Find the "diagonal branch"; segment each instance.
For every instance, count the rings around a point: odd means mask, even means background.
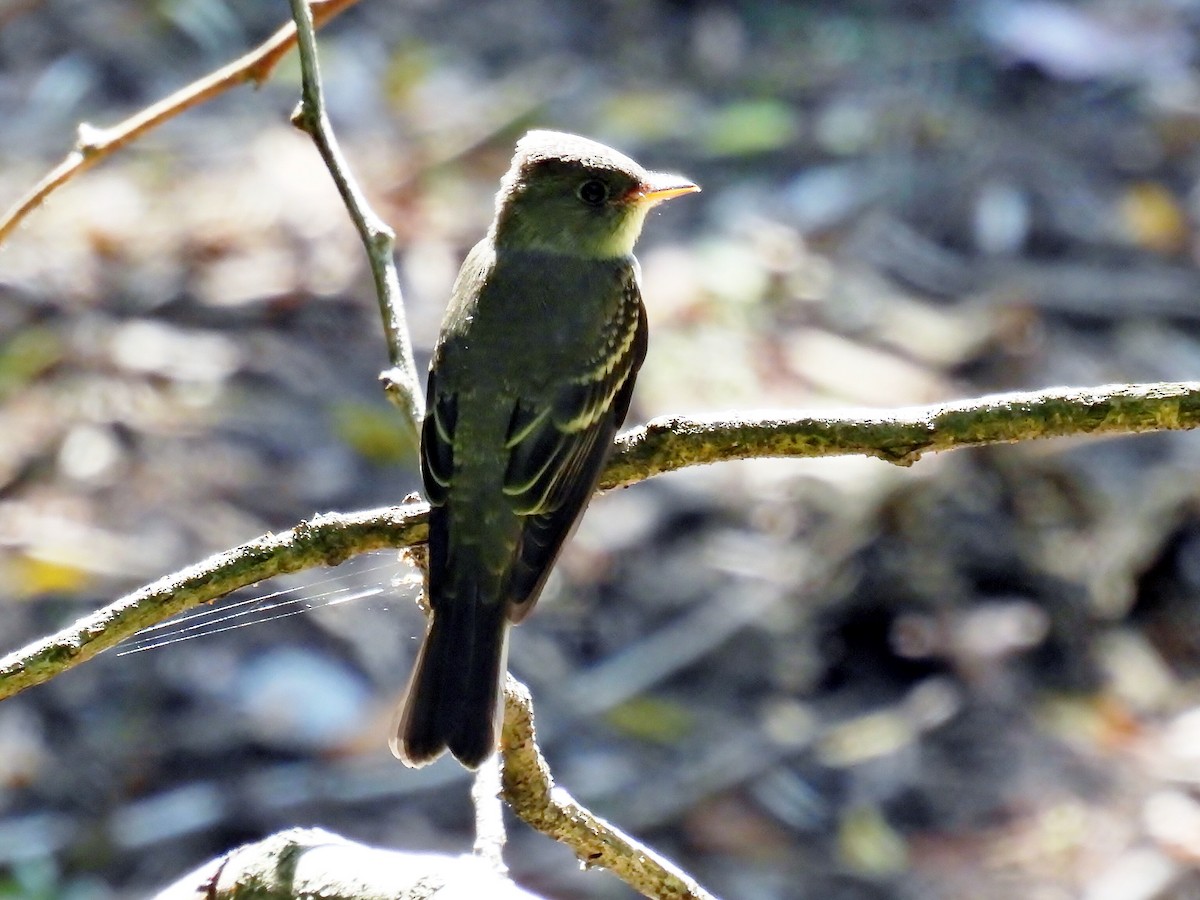
[[[925,452],[1068,435],[1126,434],[1200,428],[1200,381],[1016,393],[896,411],[867,410],[803,414],[746,414],[732,419],[665,417],[619,437],[599,487],[604,490],[627,486],[656,475],[688,467],[735,459],[872,455],[906,466]],[[0,700],[40,683],[172,615],[266,578],[319,565],[335,565],[356,554],[384,548],[407,548],[426,539],[425,505],[414,505],[342,515],[321,515],[286,532],[267,535],[155,582],[82,619],[67,628],[0,659]]]
[[[26,216],[40,205],[54,190],[164,122],[243,83],[261,84],[269,77],[275,67],[296,41],[296,28],[290,23],[283,26],[257,48],[119,123],[107,128],[98,128],[84,123],[79,126],[76,145],[69,154],[0,217],[0,244],[8,237]],[[311,0],[312,15],[317,28],[359,0]]]
[[[548,766],[537,744],[533,720],[532,702],[527,687],[509,676],[505,688],[504,724],[502,733],[504,798],[516,814],[530,826],[572,849],[585,867],[603,867],[647,897],[663,900],[716,900],[689,875],[648,847],[639,843],[579,804],[563,789],[555,786]]]
[[[128,637],[171,616],[267,578],[324,565],[336,565],[353,556],[376,549],[404,547],[424,541],[426,507],[422,504],[342,515],[320,515],[280,534],[267,534],[231,550],[220,553],[148,585],[83,618],[59,632],[0,659],[0,701],[91,658]]]

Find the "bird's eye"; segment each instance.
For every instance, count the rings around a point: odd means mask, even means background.
[[[605,202],[609,196],[609,190],[605,183],[597,179],[591,179],[582,183],[577,191],[578,197],[585,203],[592,206],[598,206]]]

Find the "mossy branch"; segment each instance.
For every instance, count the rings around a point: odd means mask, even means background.
[[[966,401],[887,412],[875,410],[833,412],[746,414],[732,418],[662,417],[619,437],[600,484],[602,490],[628,486],[656,475],[688,467],[733,459],[869,455],[907,466],[926,452],[1051,437],[1192,429],[1200,426],[1200,382],[1183,382],[1002,394]],[[406,548],[425,541],[425,506],[414,505],[342,515],[321,515],[284,533],[266,535],[148,585],[63,630],[0,659],[0,700],[44,681],[149,626],[185,610],[272,576],[322,565],[335,565],[354,555],[384,548]]]
[[[318,829],[292,829],[235,849],[193,871],[156,895],[155,900],[181,900],[204,897],[220,900],[285,900],[314,895],[333,900],[372,900],[376,898],[426,898],[443,896],[535,898],[512,883],[494,853],[459,856],[408,853],[366,846]],[[585,867],[605,867],[645,896],[662,900],[717,900],[678,867],[578,804],[563,789],[556,787],[536,742],[529,689],[510,677],[506,686],[503,737],[503,798],[518,816],[536,830],[572,848]]]
[[[744,415],[730,419],[672,417],[656,420],[618,439],[600,488],[623,487],[667,471],[730,459],[872,455],[906,466],[928,451],[1057,436],[1191,429],[1200,424],[1200,383],[1158,384],[995,395],[977,400],[896,411],[850,411],[838,413]],[[181,611],[266,578],[319,565],[335,565],[356,554],[378,549],[412,547],[426,539],[426,506],[412,505],[347,515],[320,515],[285,533],[267,535],[142,588],[65,629],[0,659],[0,700],[46,680],[145,628]],[[700,900],[710,897],[690,877],[584,809],[553,783],[535,744],[528,695],[512,682],[507,690],[504,741],[504,797],[527,824],[571,846],[586,864],[606,867],[648,896]],[[217,860],[214,878],[224,872],[224,863]]]
[[[164,577],[75,622],[71,626],[0,659],[0,700],[48,679],[91,658],[137,632],[171,616],[265,579],[322,565],[334,566],[353,556],[376,549],[409,546],[426,540],[425,505],[411,505],[343,515],[318,516],[280,534],[270,533]]]
[[[1168,430],[1188,430],[1200,426],[1200,382],[1165,383],[1108,385],[1092,388],[1052,388],[1034,392],[1006,393],[943,404],[887,410],[847,409],[816,413],[787,411],[700,418],[677,416],[658,418],[618,439],[619,450],[611,460],[601,482],[602,489],[625,486],[655,475],[694,465],[749,458],[809,458],[851,455],[873,456],[906,467],[928,452],[1066,436],[1131,434]]]
[[[154,900],[293,900],[302,896],[327,900],[436,900],[440,897],[484,897],[499,900],[538,900],[538,896],[516,886],[505,873],[496,871],[489,863],[476,857],[396,851],[362,845],[321,829],[298,829],[283,831],[257,842],[243,845],[201,866],[154,896]]]
[[[532,702],[527,688],[509,676],[506,686],[503,733],[503,797],[515,814],[534,829],[570,847],[585,867],[605,868],[647,897],[663,900],[715,900],[714,896],[706,891],[689,875],[645,845],[641,844],[579,804],[563,789],[555,786],[548,766],[537,743],[533,720]]]

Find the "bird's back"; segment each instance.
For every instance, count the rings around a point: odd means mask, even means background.
[[[467,278],[475,294],[449,309],[430,376],[430,404],[454,405],[453,472],[447,487],[425,480],[434,508],[431,514],[431,561],[446,560],[445,570],[430,569],[431,600],[436,608],[438,592],[461,580],[490,582],[516,619],[529,612],[562,543],[590,496],[613,435],[625,417],[633,380],[644,353],[644,319],[634,259],[586,260],[539,252],[510,251],[491,256],[477,249],[485,258],[478,278]],[[425,442],[431,449],[445,438],[434,431]]]

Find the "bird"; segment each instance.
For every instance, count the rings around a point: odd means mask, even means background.
[[[405,696],[397,710],[389,743],[392,753],[409,767],[425,766],[447,751],[469,770],[478,767],[498,749],[509,626],[524,620],[536,603],[557,556],[593,494],[616,433],[626,417],[636,377],[647,349],[647,319],[639,285],[640,267],[632,252],[649,210],[662,201],[700,190],[685,177],[649,171],[615,149],[577,135],[536,129],[520,139],[496,197],[494,218],[485,237],[469,252],[458,273],[431,360],[420,446],[421,477],[428,502],[427,628]]]

